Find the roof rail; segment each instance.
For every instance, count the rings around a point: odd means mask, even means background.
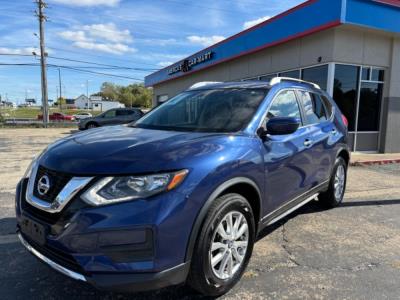
[[[295,82],[312,85],[313,87],[317,89],[321,89],[319,85],[314,83],[298,79],[294,78],[286,77],[275,77],[270,80],[270,84],[271,86],[282,82],[283,81]]]
[[[196,83],[191,86],[190,87],[189,89],[201,88],[202,87],[209,85],[221,83],[223,82],[204,81],[206,82],[200,82]]]

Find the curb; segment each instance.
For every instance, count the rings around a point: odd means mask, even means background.
[[[377,165],[394,164],[400,163],[400,159],[386,159],[382,160],[377,160],[363,161],[359,161],[351,162],[350,165],[353,166],[364,166]]]

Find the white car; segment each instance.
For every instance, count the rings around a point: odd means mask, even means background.
[[[76,120],[86,119],[87,118],[92,117],[92,114],[88,112],[81,112],[79,113],[78,113],[74,115],[72,116],[74,116]]]

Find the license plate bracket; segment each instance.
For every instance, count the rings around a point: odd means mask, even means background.
[[[35,221],[30,218],[24,216],[23,218],[22,216],[22,220],[20,223],[20,228],[22,232],[23,233],[32,240],[40,245],[44,245],[46,241],[47,229],[45,226]]]

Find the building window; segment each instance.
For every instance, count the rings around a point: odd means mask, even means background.
[[[383,83],[365,82],[361,82],[360,98],[359,109],[358,124],[357,131],[379,131],[379,120],[382,95],[383,87]]]
[[[264,75],[259,78],[260,82],[261,81],[269,82],[272,79],[278,76],[276,75],[278,74],[271,74],[267,75]]]
[[[259,77],[250,77],[252,78],[248,78],[241,80],[244,81],[255,81],[259,80]]]
[[[280,78],[281,77],[287,77],[291,78],[300,79],[300,70],[294,70],[292,71],[283,72],[279,73]]]
[[[328,70],[328,65],[324,65],[320,66],[303,69],[302,71],[301,78],[306,81],[312,82],[318,84],[321,88],[321,89],[326,91],[327,90]]]
[[[356,66],[347,65],[343,65],[337,64],[335,68],[334,87],[334,93],[333,97],[343,114],[345,115],[349,122],[349,131],[355,131],[355,126],[357,103],[358,85],[360,68]]]
[[[157,101],[158,105],[159,105],[167,101],[169,98],[167,94],[163,94],[165,95],[158,95],[157,97]]]

